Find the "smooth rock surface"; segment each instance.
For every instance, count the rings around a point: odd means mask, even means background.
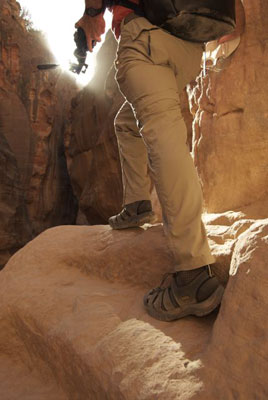
[[[28,244],[13,256],[6,267],[1,273],[0,296],[2,306],[0,313],[0,346],[1,350],[0,377],[6,369],[4,365],[11,365],[15,360],[17,367],[13,371],[13,379],[17,371],[24,371],[26,377],[34,371],[33,388],[37,377],[40,381],[40,393],[44,392],[44,386],[51,387],[59,385],[64,394],[63,398],[100,400],[137,399],[188,399],[201,388],[202,383],[195,374],[202,367],[199,358],[207,343],[215,314],[202,319],[186,318],[179,323],[169,324],[154,320],[147,315],[142,306],[142,298],[145,291],[153,285],[157,285],[164,272],[170,271],[172,265],[165,243],[161,225],[147,230],[139,229],[122,232],[113,231],[106,226],[93,227],[62,227],[50,229]],[[13,393],[11,399],[17,399],[19,391],[22,400],[27,398],[28,389],[21,379],[12,392],[8,378],[5,374],[5,380],[0,383],[0,393],[3,400],[9,399],[8,393]]]
[[[166,245],[161,225],[146,229],[133,229],[122,232],[111,230],[108,226],[84,227],[59,227],[48,230],[35,239],[14,255],[1,273],[0,294],[1,307],[0,314],[0,343],[1,353],[0,376],[5,376],[0,385],[0,391],[2,400],[27,399],[29,391],[40,399],[50,399],[50,393],[56,394],[55,399],[137,400],[174,399],[179,400],[206,399],[233,400],[266,400],[268,393],[267,383],[265,379],[267,368],[267,324],[264,320],[267,304],[266,275],[267,255],[268,219],[254,223],[248,230],[241,234],[236,244],[232,261],[232,276],[228,284],[221,309],[213,329],[216,313],[204,318],[189,317],[172,323],[166,323],[155,320],[148,316],[141,305],[144,291],[158,284],[163,273],[172,270],[172,263]],[[13,387],[6,373],[6,365],[13,371],[12,378],[18,383]],[[32,376],[32,386],[27,386],[28,379]],[[21,378],[25,373],[25,381]]]

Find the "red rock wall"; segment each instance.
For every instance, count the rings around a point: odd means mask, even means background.
[[[57,71],[41,73],[35,68],[38,63],[52,62],[52,57],[41,34],[35,31],[27,31],[23,21],[19,16],[20,9],[19,4],[12,0],[0,0],[0,120],[0,135],[3,145],[0,149],[1,158],[0,173],[2,177],[0,184],[0,208],[1,212],[0,229],[0,237],[7,238],[0,241],[0,265],[4,264],[12,253],[24,244],[32,237],[49,227],[56,225],[74,223],[76,216],[76,202],[74,198],[67,171],[63,142],[64,132],[68,124],[68,114],[70,106],[70,99],[76,94],[77,90],[75,83],[68,77]]]

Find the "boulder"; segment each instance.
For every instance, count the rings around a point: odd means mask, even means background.
[[[47,230],[14,255],[1,273],[0,346],[1,350],[0,375],[5,377],[0,380],[1,400],[26,398],[30,390],[33,398],[39,398],[39,392],[43,395],[47,386],[47,399],[49,399],[49,390],[57,385],[63,398],[104,400],[133,399],[186,399],[200,389],[202,383],[196,375],[201,366],[199,355],[205,348],[216,315],[209,316],[203,319],[187,318],[178,323],[169,324],[154,320],[147,315],[142,306],[143,293],[153,285],[159,284],[162,274],[173,267],[166,245],[161,225],[147,229],[134,229],[123,232],[113,231],[108,226],[82,227],[58,227]],[[13,386],[6,371],[6,366],[12,369],[12,381],[19,374],[18,384]],[[33,374],[33,382],[29,389],[26,383]],[[184,396],[178,398],[178,388]],[[36,384],[37,378],[40,384],[38,390]],[[21,380],[23,372],[27,379]]]
[[[255,223],[240,236],[236,244],[232,261],[232,276],[228,284],[218,318],[216,312],[204,318],[188,317],[170,324],[155,320],[148,316],[142,307],[142,296],[149,288],[158,285],[163,273],[172,270],[172,260],[167,248],[161,225],[115,232],[106,226],[84,227],[58,227],[47,230],[15,254],[1,273],[0,347],[1,351],[0,375],[5,378],[1,380],[0,393],[3,400],[28,398],[29,391],[34,398],[117,400],[161,399],[170,400],[211,399],[266,400],[268,393],[267,381],[265,380],[267,343],[267,325],[264,319],[267,296],[264,283],[267,258],[268,219]],[[13,371],[10,377],[6,372],[6,365]],[[30,388],[28,383],[32,375]]]

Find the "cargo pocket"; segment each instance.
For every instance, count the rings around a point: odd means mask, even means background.
[[[152,27],[154,28],[146,29],[143,28],[138,31],[136,30],[132,32],[125,30],[123,32],[118,46],[117,55],[115,62],[116,69],[118,69],[122,64],[127,63],[134,61],[141,61],[146,62],[153,63],[152,59],[151,34],[155,29],[160,29]]]
[[[169,64],[169,59],[167,47],[167,38],[164,36],[168,35],[159,28],[157,29],[153,29],[147,32],[147,37],[145,43],[147,54],[150,58],[153,63],[157,65],[161,65],[166,66]]]

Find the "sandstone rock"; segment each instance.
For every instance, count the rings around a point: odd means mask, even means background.
[[[255,219],[249,217],[249,215],[242,211],[238,212],[229,211],[221,214],[204,214],[203,219],[206,226],[210,247],[212,252],[216,259],[216,262],[213,267],[216,274],[224,285],[228,282],[230,266],[235,245],[241,234],[248,230],[256,221]]]
[[[27,192],[27,205],[28,211],[35,235],[49,227],[58,225],[75,223],[77,212],[77,202],[74,196],[67,169],[64,145],[64,133],[68,126],[70,102],[76,91],[75,85],[70,79],[68,75],[60,72],[48,72],[42,75],[40,72],[35,72],[31,86],[35,96],[31,100],[30,108],[33,113],[31,119],[31,124],[34,134],[34,148],[31,160],[32,168],[32,173]]]
[[[240,46],[232,56],[228,67],[220,72],[207,72],[205,79],[200,75],[197,86],[194,90],[193,96],[196,100],[194,107],[195,115],[193,145],[194,159],[202,182],[206,208],[208,212],[224,212],[228,210],[235,210],[247,205],[253,204],[261,200],[268,204],[268,176],[267,115],[268,111],[266,99],[267,95],[266,90],[268,75],[268,59],[267,48],[263,45],[268,37],[268,29],[266,21],[263,16],[268,13],[268,6],[266,0],[259,1],[244,1],[246,28],[241,38]],[[262,218],[267,217],[267,206],[266,213]]]
[[[26,210],[24,195],[16,160],[5,138],[0,132],[0,205],[0,219],[1,223],[0,236],[0,269],[3,267],[12,254],[25,244],[25,242],[31,240],[31,231],[29,227],[29,221]]]
[[[166,323],[151,319],[142,308],[142,295],[148,288],[158,284],[162,274],[172,268],[172,262],[168,253],[161,225],[147,229],[134,229],[123,232],[113,231],[106,226],[90,227],[59,227],[48,230],[35,239],[14,255],[1,273],[0,349],[1,353],[0,374],[6,378],[0,384],[1,399],[27,398],[28,391],[47,400],[57,383],[58,387],[54,392],[58,398],[109,400],[169,399],[184,400],[216,398],[220,399],[263,400],[267,398],[268,390],[265,374],[267,363],[264,355],[267,348],[266,326],[263,320],[267,296],[263,283],[265,279],[268,220],[258,222],[240,236],[235,248],[232,269],[239,272],[230,279],[221,309],[213,331],[212,327],[216,314],[201,319],[189,317],[173,323]],[[12,379],[19,383],[11,390],[9,377],[4,373],[6,364],[13,370]],[[34,374],[31,387],[27,387],[28,378]]]
[[[204,391],[211,394],[211,398],[228,399],[266,399],[268,394],[267,374],[268,364],[267,360],[268,344],[267,335],[268,323],[266,318],[268,301],[267,296],[267,275],[268,219],[258,221],[248,230],[241,235],[235,246],[231,267],[231,276],[224,297],[220,313],[214,327],[212,338],[204,358],[204,368],[201,375],[206,382]],[[200,398],[208,399],[205,394]]]
[[[1,152],[7,163],[1,165],[1,175],[6,175],[7,179],[1,179],[0,190],[2,194],[6,193],[6,197],[1,196],[0,208],[3,214],[0,223],[0,236],[7,238],[1,242],[1,265],[5,264],[12,252],[26,243],[30,238],[48,227],[60,224],[74,223],[76,216],[76,201],[73,194],[67,171],[63,142],[64,132],[68,123],[68,115],[71,97],[77,92],[76,84],[67,76],[58,72],[38,72],[36,67],[38,63],[52,61],[52,56],[47,47],[44,38],[41,33],[33,30],[27,31],[23,20],[20,16],[20,5],[14,0],[0,0],[0,37],[1,41],[0,54],[0,137],[4,144]]]
[[[210,72],[191,92],[192,111],[195,115],[193,142],[194,159],[202,179],[207,210],[215,212],[204,216],[212,249],[217,259],[214,271],[227,286],[220,312],[202,319],[188,318],[169,324],[153,320],[142,309],[142,296],[147,289],[159,284],[162,274],[173,268],[161,226],[118,232],[105,226],[91,227],[61,227],[48,230],[15,254],[0,275],[0,397],[4,400],[28,399],[161,400],[213,400],[266,400],[268,396],[267,372],[267,280],[266,276],[268,220],[255,220],[267,217],[268,204],[267,187],[267,150],[265,134],[267,108],[265,98],[267,59],[265,43],[267,36],[266,15],[268,6],[263,1],[244,2],[247,26],[239,47],[232,57],[228,68],[218,73]],[[105,90],[101,88],[109,66],[103,63],[92,88],[87,88],[73,101],[72,128],[67,127],[65,139],[68,149],[68,162],[74,189],[80,201],[79,223],[99,223],[121,207],[121,186],[117,149],[112,127],[113,116],[122,99],[116,90],[111,69]],[[1,132],[1,156],[4,161],[0,174],[5,177],[5,165],[9,166],[4,188],[0,193],[5,227],[17,233],[17,220],[21,229],[28,217],[24,206],[22,182],[31,182],[33,195],[28,206],[31,215],[38,215],[38,207],[34,206],[39,184],[47,174],[47,137],[51,137],[50,105],[55,104],[55,97],[48,85],[48,75],[44,75],[44,81],[34,75],[44,89],[35,97],[36,90],[31,91],[31,115],[39,115],[37,124],[29,117],[33,137],[36,127],[38,135],[34,180],[18,150],[22,146],[30,155],[28,143],[9,140]],[[0,80],[7,85],[1,96],[12,96],[19,79],[18,44],[9,44],[8,51],[4,48],[0,65]],[[14,252],[20,233],[12,237],[8,230],[3,237],[3,257]],[[1,15],[8,19],[16,12],[15,2],[7,1]],[[38,88],[29,79],[24,88]],[[57,202],[51,202],[42,210],[51,210]],[[7,79],[6,59],[12,67]],[[112,58],[111,46],[102,49]],[[22,121],[22,107],[18,106],[18,119]],[[29,236],[27,230],[21,233],[24,239]],[[86,107],[90,110],[89,115],[83,115]],[[11,123],[5,123],[7,133]],[[10,111],[3,108],[5,116]],[[14,104],[20,104],[14,97]],[[231,276],[228,282],[230,264]]]
[[[1,324],[0,337],[1,357],[0,370],[2,375],[7,361],[11,368],[16,359],[17,365],[13,372],[13,380],[18,370],[28,378],[34,371],[33,387],[37,378],[40,382],[40,391],[44,392],[44,386],[53,387],[56,382],[64,393],[64,398],[104,400],[135,399],[187,399],[202,386],[196,375],[201,363],[194,358],[201,352],[207,342],[214,316],[196,320],[190,317],[179,324],[167,324],[153,320],[143,310],[142,297],[145,290],[159,283],[162,273],[171,269],[171,262],[165,243],[161,226],[146,230],[140,229],[118,232],[104,226],[94,227],[62,227],[50,229],[28,244],[11,259],[1,274],[1,306],[0,317]],[[30,390],[20,379],[13,391],[9,389],[11,383],[5,374],[6,380],[0,383],[1,399],[8,400],[6,393],[11,393],[16,400],[18,391],[23,399]],[[178,398],[178,384],[182,393]],[[36,399],[39,393],[35,391]]]

